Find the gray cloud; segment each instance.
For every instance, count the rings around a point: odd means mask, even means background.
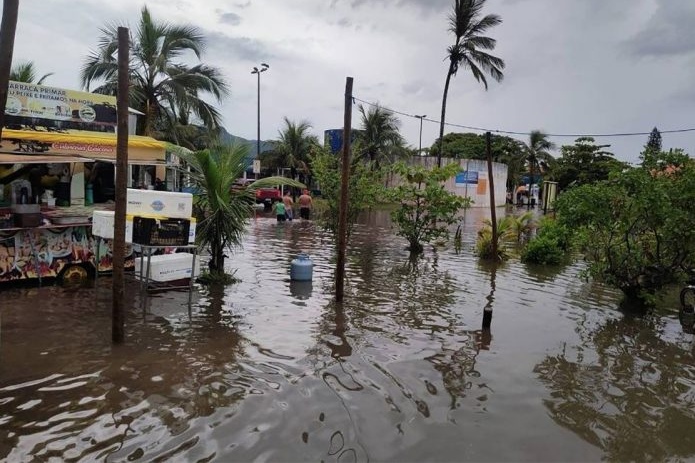
[[[644,29],[637,33],[627,44],[628,49],[634,56],[651,56],[655,57],[688,54],[695,51],[695,2],[689,1],[658,0],[656,10]]]
[[[217,32],[210,32],[206,34],[211,54],[219,54],[222,56],[227,56],[231,59],[238,59],[250,61],[267,60],[276,56],[264,43],[257,39],[246,37],[236,37]]]
[[[382,4],[390,6],[414,6],[426,10],[434,11],[446,9],[452,4],[452,0],[349,0],[349,4],[354,7],[359,7],[367,4],[367,6],[381,3]],[[338,4],[340,0],[333,0],[331,4],[333,6]]]
[[[220,22],[234,26],[238,25],[241,23],[242,19],[238,14],[231,12],[223,12],[225,13],[220,13],[219,18]]]

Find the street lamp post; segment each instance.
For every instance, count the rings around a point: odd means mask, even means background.
[[[265,63],[261,63],[260,67],[253,67],[252,74],[257,74],[257,148],[256,159],[259,159],[261,150],[260,149],[261,142],[260,137],[260,77],[261,73],[266,71],[269,69],[269,65]],[[246,178],[246,170],[244,170],[244,178]]]
[[[421,150],[422,152],[422,133],[423,119],[427,117],[427,115],[416,115],[414,116],[420,120],[419,143],[419,147],[418,154],[420,156],[422,155]]]

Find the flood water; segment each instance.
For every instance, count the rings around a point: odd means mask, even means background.
[[[663,302],[654,313],[638,318],[620,311],[617,291],[580,280],[581,263],[558,268],[530,267],[515,259],[496,268],[480,264],[472,252],[475,231],[485,212],[471,209],[467,214],[463,249],[441,248],[411,262],[403,240],[394,235],[386,213],[373,213],[355,230],[349,251],[346,303],[340,307],[331,301],[333,241],[312,222],[276,223],[272,218],[258,218],[251,222],[245,246],[231,254],[228,265],[243,282],[222,290],[198,288],[189,314],[186,293],[171,292],[152,296],[143,310],[135,284],[128,285],[127,341],[119,347],[110,343],[110,280],[102,277],[97,290],[50,287],[3,290],[0,294],[0,455],[10,461],[50,460],[166,461],[481,461],[536,460],[551,461],[695,459],[695,340],[680,329],[675,300]],[[289,283],[289,262],[301,251],[309,253],[315,264],[313,284]],[[492,331],[480,331],[484,307],[493,309]]]

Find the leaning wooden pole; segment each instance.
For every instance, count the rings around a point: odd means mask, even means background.
[[[498,253],[498,235],[496,215],[496,208],[494,190],[494,181],[492,164],[491,143],[491,133],[486,131],[486,149],[488,173],[488,179],[490,195],[491,227],[492,225],[492,254],[495,259],[497,259]]]
[[[343,141],[341,160],[341,182],[339,212],[338,235],[338,249],[336,275],[336,302],[342,302],[344,295],[344,285],[348,218],[348,193],[350,166],[351,117],[352,115],[352,99],[353,77],[346,77]]]
[[[0,24],[0,109],[0,141],[2,136],[2,131],[4,126],[5,110],[8,93],[9,80],[12,64],[14,45],[16,28],[18,17],[19,0],[3,0],[3,7],[2,20]]]
[[[126,222],[127,188],[128,158],[128,118],[129,96],[129,30],[124,27],[118,27],[118,76],[117,99],[117,144],[114,235],[113,246],[113,276],[112,339],[114,343],[121,343],[124,339],[124,322],[125,318],[124,301],[125,234]]]

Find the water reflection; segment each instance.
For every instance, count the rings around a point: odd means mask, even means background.
[[[476,224],[486,213],[472,210],[467,215],[461,253],[441,247],[410,260],[403,240],[391,232],[387,214],[371,214],[368,224],[356,226],[348,254],[346,303],[333,304],[334,242],[311,222],[279,223],[259,213],[242,248],[231,253],[228,262],[242,282],[230,287],[197,288],[193,306],[188,310],[186,293],[166,292],[151,298],[143,314],[136,290],[128,294],[127,342],[122,346],[111,347],[108,279],[100,279],[98,298],[89,290],[66,291],[52,286],[3,292],[0,356],[0,458],[13,460],[82,459],[88,460],[263,461],[564,460],[639,459],[640,439],[644,456],[662,459],[692,457],[695,445],[682,430],[692,428],[693,339],[684,337],[674,310],[659,312],[653,318],[615,321],[620,294],[599,285],[586,285],[578,277],[583,265],[570,265],[547,276],[514,260],[498,267],[481,263],[471,252]],[[314,282],[296,284],[288,280],[289,264],[299,251],[308,252],[314,263]],[[480,329],[484,314],[494,311],[493,329]],[[648,430],[655,430],[656,444],[650,444]]]
[[[565,346],[560,353],[548,356],[533,370],[551,393],[543,402],[554,420],[589,442],[602,448],[608,460],[662,460],[676,458],[693,458],[695,452],[695,392],[695,358],[691,346],[680,346],[663,340],[659,334],[664,330],[655,319],[624,318],[607,321],[597,328],[582,332],[582,343],[575,346]]]

